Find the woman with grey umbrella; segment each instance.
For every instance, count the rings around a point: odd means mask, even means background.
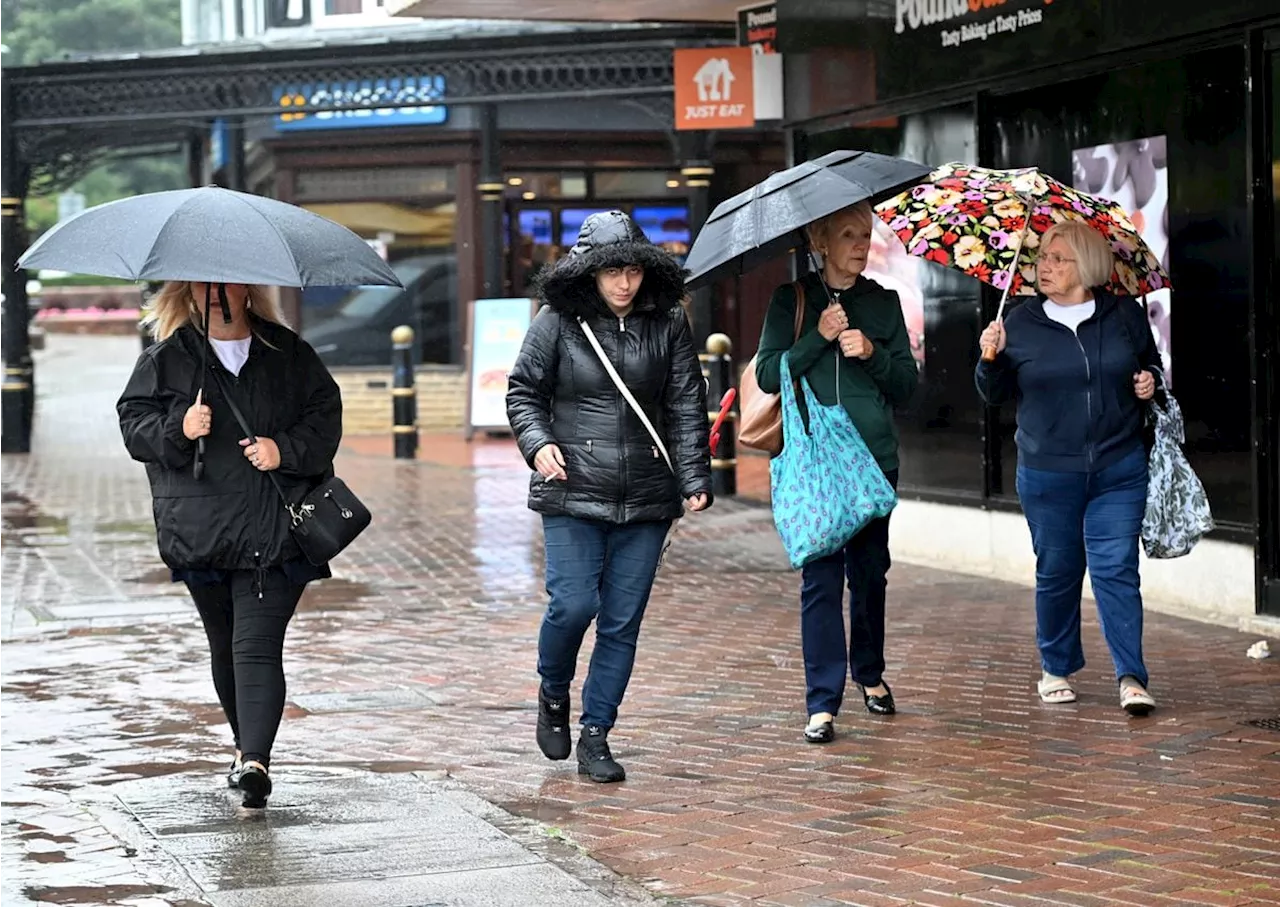
[[[307,583],[330,576],[329,568],[308,563],[290,534],[289,519],[268,474],[295,500],[330,473],[341,436],[342,408],[339,389],[312,348],[284,325],[280,310],[264,290],[241,284],[217,285],[221,313],[207,318],[213,288],[201,283],[171,282],[151,302],[145,320],[157,342],[142,354],[117,406],[124,443],[133,458],[145,464],[153,495],[159,551],[175,580],[186,583],[208,635],[215,689],[234,736],[235,754],[228,782],[242,791],[244,807],[263,808],[271,791],[270,760],[286,697],[281,653],[286,629]],[[260,435],[246,439],[228,403],[229,395]],[[203,470],[194,470],[199,440],[205,439]]]

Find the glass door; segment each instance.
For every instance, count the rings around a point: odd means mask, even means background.
[[[1270,123],[1258,124],[1259,131],[1266,139],[1266,151],[1261,157],[1268,172],[1260,182],[1271,187],[1270,219],[1259,218],[1263,241],[1270,246],[1270,280],[1262,275],[1263,291],[1256,294],[1255,303],[1259,308],[1255,322],[1258,377],[1257,392],[1261,398],[1254,417],[1258,420],[1258,526],[1259,613],[1280,617],[1280,301],[1276,298],[1280,284],[1280,29],[1267,34],[1267,77],[1264,82],[1270,94],[1264,107]],[[1260,264],[1266,257],[1259,255]]]

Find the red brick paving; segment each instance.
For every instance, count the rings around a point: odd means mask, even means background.
[[[607,788],[580,780],[570,763],[547,763],[534,747],[534,644],[542,605],[539,527],[524,506],[525,469],[509,443],[427,437],[418,463],[388,460],[378,440],[349,440],[338,469],[377,514],[372,529],[336,566],[339,579],[310,591],[286,653],[292,705],[278,744],[276,762],[366,764],[384,771],[424,764],[442,766],[489,800],[561,830],[600,861],[662,893],[704,904],[819,905],[1280,904],[1280,735],[1242,722],[1280,715],[1280,659],[1254,663],[1243,656],[1251,639],[1229,630],[1149,614],[1146,645],[1159,711],[1139,722],[1121,714],[1096,622],[1088,617],[1078,705],[1045,707],[1034,696],[1033,614],[1025,588],[901,565],[891,572],[888,672],[901,712],[889,720],[870,718],[852,694],[828,748],[803,744],[803,681],[798,642],[796,578],[780,560],[767,511],[727,501],[688,523],[654,592],[632,686],[613,740],[630,780]],[[202,661],[202,635],[172,586],[156,583],[154,548],[136,524],[149,516],[142,476],[119,452],[102,390],[45,378],[42,387],[84,423],[75,436],[56,428],[46,405],[38,456],[3,459],[7,528],[4,548],[6,627],[21,630],[5,647],[5,801],[9,804],[88,783],[109,783],[171,762],[174,771],[222,762],[224,739]],[[84,620],[47,621],[32,628],[7,614],[87,599],[155,603],[157,620],[108,615],[86,636]],[[330,711],[300,707],[317,694],[406,690],[426,694],[428,707]],[[52,722],[56,734],[42,745],[23,722]],[[151,699],[137,702],[134,684],[161,684]],[[88,694],[95,712],[71,705]]]

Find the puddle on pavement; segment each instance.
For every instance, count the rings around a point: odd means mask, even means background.
[[[29,851],[24,854],[25,859],[42,864],[70,862],[70,859],[64,851],[58,850],[53,851]]]
[[[153,535],[155,530],[153,520],[114,520],[94,523],[94,531],[98,534],[134,534]]]
[[[380,594],[372,585],[334,577],[309,585],[298,607],[299,612],[319,612],[353,610],[360,610],[363,606],[360,601]]]
[[[27,887],[23,893],[32,900],[41,903],[65,905],[112,905],[128,899],[163,895],[173,890],[169,887],[148,885],[115,885],[107,886]],[[177,903],[171,902],[176,907],[194,903],[185,900]]]
[[[497,804],[510,813],[525,818],[552,825],[563,822],[574,817],[577,813],[573,807],[541,800],[513,800]]]
[[[138,584],[160,584],[169,585],[172,580],[172,575],[169,568],[161,566],[144,572],[135,576],[126,578],[123,582]]]

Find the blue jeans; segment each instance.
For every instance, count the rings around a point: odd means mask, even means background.
[[[550,600],[539,632],[538,669],[546,695],[555,699],[568,696],[581,644],[592,619],[596,620],[596,640],[583,690],[582,724],[612,728],[633,668],[639,631],[670,522],[663,521],[620,525],[565,516],[544,516],[546,587]]]
[[[884,656],[887,573],[891,565],[889,546],[889,516],[871,522],[838,552],[805,565],[802,570],[801,605],[801,627],[806,683],[806,703],[809,716],[823,712],[839,714],[847,674],[865,687],[879,686],[885,666]],[[851,631],[847,648],[843,611],[844,588],[847,581]],[[896,489],[898,470],[890,470],[885,475]]]
[[[1082,669],[1086,663],[1081,642],[1081,598],[1084,574],[1087,566],[1098,607],[1101,628],[1113,660],[1117,678],[1130,675],[1145,686],[1149,680],[1142,656],[1143,611],[1140,584],[1138,544],[1146,497],[1148,473],[1146,453],[1141,448],[1102,470],[1085,474],[1031,469],[1018,465],[1017,490],[1030,530],[1037,561],[1036,574],[1037,641],[1044,671],[1063,678]]]

